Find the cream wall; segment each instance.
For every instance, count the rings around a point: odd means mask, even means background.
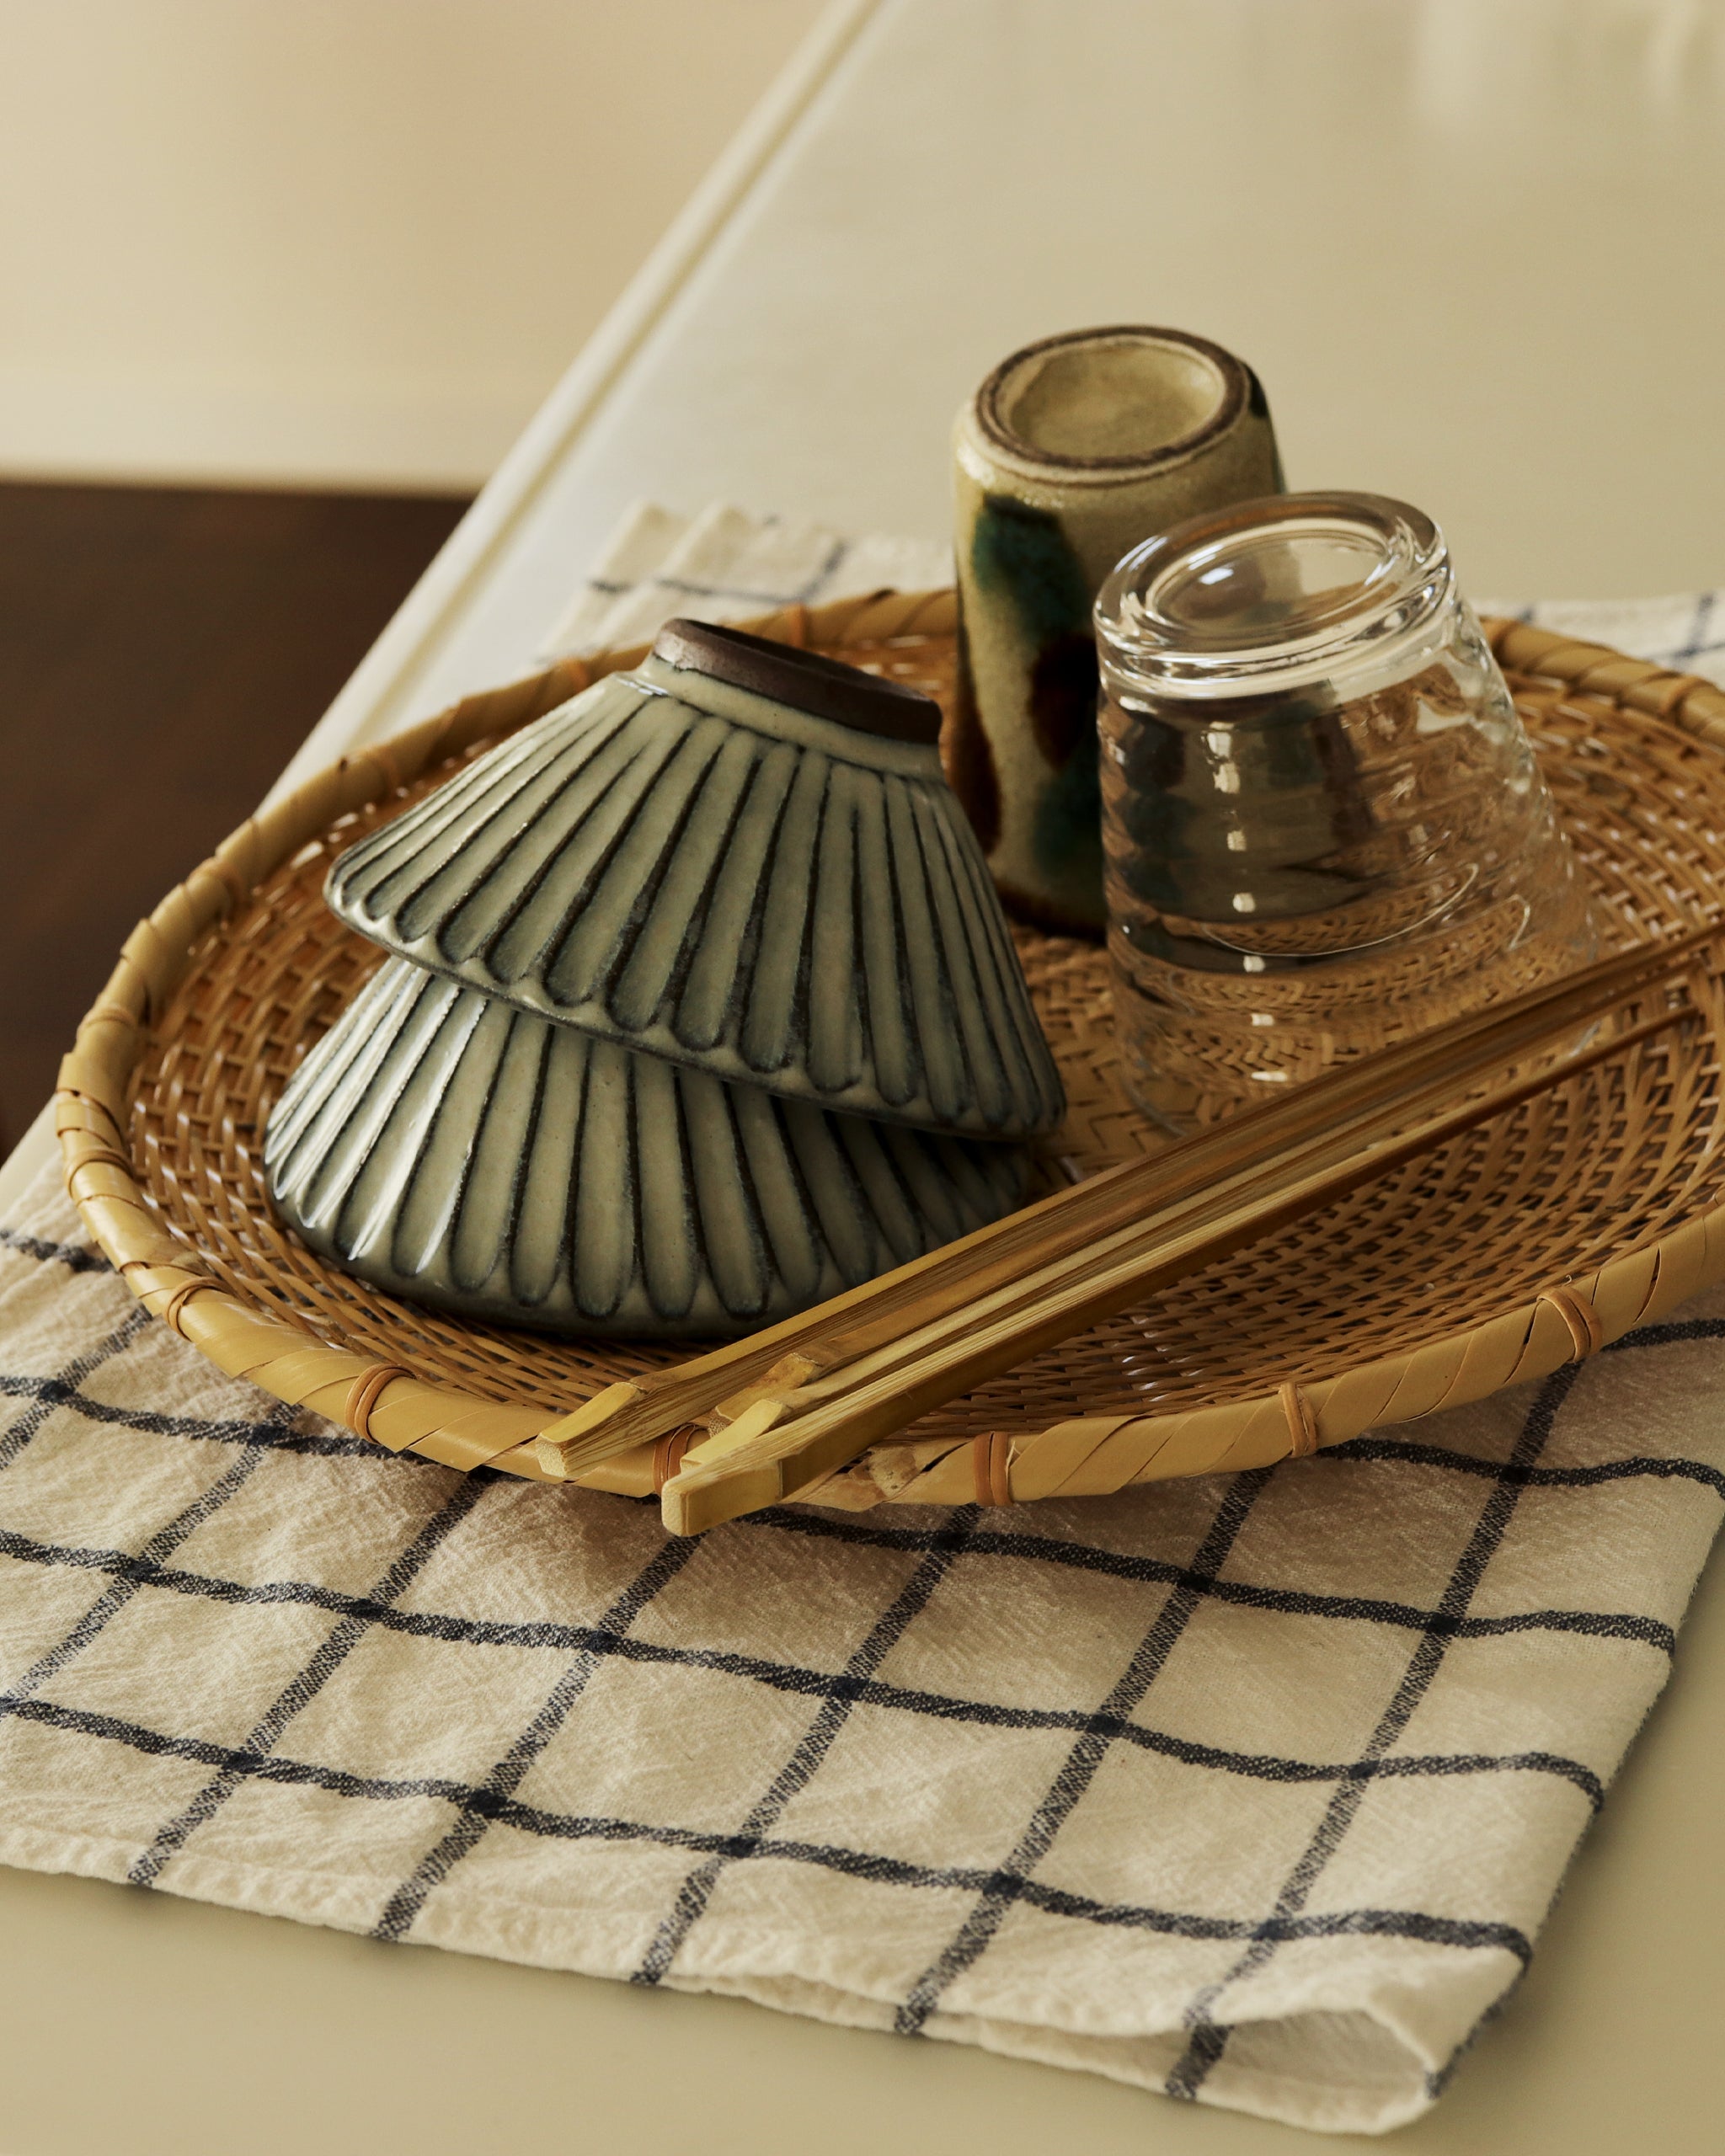
[[[401,487],[470,486],[483,479],[821,10],[820,0],[0,0],[0,474],[220,479]]]

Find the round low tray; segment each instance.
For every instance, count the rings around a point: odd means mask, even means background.
[[[1631,1050],[954,1402],[802,1496],[817,1504],[996,1502],[1112,1492],[1133,1482],[1261,1465],[1538,1376],[1661,1314],[1725,1269],[1725,1160],[1717,1139],[1717,1046],[1725,1005],[1709,958],[1690,981],[1704,1022]],[[397,1450],[556,1480],[556,1457],[531,1441],[585,1398],[676,1353],[635,1344],[555,1341],[453,1319],[397,1300],[328,1265],[275,1224],[261,1176],[261,1132],[286,1076],[383,955],[338,923],[320,897],[330,859],[494,742],[642,652],[559,664],[345,760],[236,833],[136,931],[62,1068],[57,1112],[69,1186],[90,1230],[143,1302],[220,1366]],[[1616,942],[1664,932],[1715,912],[1725,880],[1725,697],[1710,685],[1512,622],[1490,632]],[[1117,1090],[1105,958],[1095,947],[1020,931],[1026,974],[1071,1101],[1068,1123],[1048,1149],[1080,1173],[1165,1143]],[[878,595],[748,623],[758,632],[828,651],[948,697],[954,664],[954,600],[944,593]],[[663,1482],[670,1454],[645,1445],[579,1476],[590,1486],[644,1496]]]

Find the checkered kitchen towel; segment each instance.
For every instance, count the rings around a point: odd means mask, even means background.
[[[1515,1982],[1573,1848],[1669,1668],[1677,1627],[1725,1501],[1725,1291],[1537,1385],[1268,1470],[1009,1511],[771,1511],[693,1541],[666,1539],[652,1505],[394,1458],[222,1376],[131,1304],[48,1178],[0,1235],[0,1861],[99,1876],[405,1940],[756,2000],[831,2020],[973,2042],[1311,2127],[1377,2131],[1427,2107],[1477,2025]]]
[[[537,655],[543,664],[562,656],[625,648],[649,639],[675,615],[719,622],[742,620],[795,603],[814,605],[888,587],[907,591],[938,588],[951,582],[951,557],[946,546],[887,535],[844,536],[812,521],[751,514],[732,504],[717,502],[692,518],[644,501],[631,507],[544,640]]]
[[[1688,671],[1725,685],[1725,592],[1717,591],[1621,601],[1548,601],[1531,605],[1487,600],[1478,602],[1479,613],[1514,616],[1531,624],[1588,641],[1605,643],[1679,671]]]

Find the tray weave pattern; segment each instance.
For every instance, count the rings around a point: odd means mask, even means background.
[[[1110,1491],[1136,1481],[1261,1464],[1543,1374],[1665,1310],[1725,1268],[1725,1156],[1717,1139],[1717,1057],[1725,988],[1700,962],[1690,985],[1701,1022],[1639,1046],[949,1406],[806,1495],[817,1504],[1001,1502]],[[338,923],[320,897],[329,860],[498,739],[641,652],[562,664],[348,759],[236,834],[136,931],[62,1069],[58,1115],[69,1185],[93,1233],[146,1304],[219,1364],[393,1448],[542,1477],[553,1473],[534,1436],[605,1385],[675,1357],[673,1348],[560,1341],[465,1322],[401,1302],[327,1264],[274,1223],[262,1179],[261,1132],[286,1077],[384,955]],[[1725,695],[1710,685],[1514,623],[1495,624],[1492,638],[1616,942],[1685,926],[1717,910],[1725,874]],[[1021,930],[1020,954],[1071,1102],[1068,1123],[1048,1147],[1049,1172],[1084,1172],[1165,1141],[1126,1104],[1115,1083],[1106,961],[1096,947]],[[952,594],[890,595],[780,613],[750,626],[949,696],[955,659]],[[596,1486],[644,1496],[665,1480],[665,1446],[641,1448],[581,1476]]]

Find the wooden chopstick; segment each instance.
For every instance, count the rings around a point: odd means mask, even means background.
[[[799,1493],[929,1410],[1314,1209],[1333,1202],[1376,1176],[1648,1038],[1696,1016],[1688,1008],[1665,1011],[1591,1047],[1565,1063],[1503,1088],[1392,1142],[1348,1157],[1258,1198],[1211,1209],[1156,1246],[1074,1281],[1028,1310],[1021,1309],[864,1382],[820,1384],[777,1401],[761,1401],[732,1428],[692,1450],[662,1494],[666,1526],[690,1534]]]
[[[628,1448],[703,1419],[722,1423],[750,1409],[754,1396],[786,1393],[819,1374],[852,1363],[949,1310],[959,1310],[1065,1256],[1087,1251],[1177,1202],[1295,1149],[1311,1135],[1347,1128],[1349,1115],[1407,1097],[1410,1111],[1436,1086],[1454,1086],[1598,1017],[1674,970],[1718,931],[1712,923],[1677,937],[1642,945],[1354,1063],[1151,1156],[1112,1169],[749,1338],[636,1380],[611,1386],[540,1437],[536,1451],[548,1473],[569,1476]]]
[[[878,1357],[752,1403],[726,1431],[692,1449],[663,1494],[667,1526],[689,1534],[782,1498],[834,1471],[862,1449],[991,1376],[1355,1187],[1392,1166],[1696,1014],[1688,1005],[1668,1009],[1534,1074],[1525,1075],[1386,1140],[1386,1111],[1370,1112],[1358,1123],[1295,1147],[1261,1172],[1232,1178],[1225,1188],[1146,1225],[1146,1233],[1075,1264],[1043,1268],[1031,1294],[1001,1298],[919,1331],[900,1355]],[[1672,949],[1674,968],[1689,953]],[[1390,1111],[1406,1120],[1406,1102]]]
[[[1455,1075],[1482,1041],[1526,1039],[1523,1020],[1549,1014],[1553,1031],[1583,1023],[1674,969],[1717,932],[1712,924],[1658,944],[1646,944],[1349,1065],[1155,1155],[1111,1170],[748,1339],[603,1392],[540,1438],[539,1459],[552,1474],[573,1474],[617,1452],[701,1419],[733,1415],[746,1406],[750,1388],[780,1390],[854,1358],[943,1308],[960,1308],[996,1281],[1012,1278],[1063,1251],[1079,1251],[1182,1192],[1206,1188],[1227,1172],[1278,1152],[1310,1130],[1341,1124],[1349,1109],[1434,1071]],[[1489,1059],[1497,1065],[1513,1059],[1509,1047]]]

